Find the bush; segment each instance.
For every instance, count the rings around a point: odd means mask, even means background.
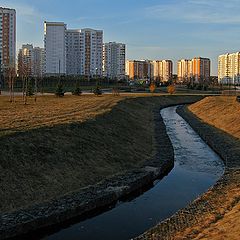
[[[55,95],[58,97],[63,97],[64,96],[64,92],[62,84],[58,84],[57,87],[56,92],[55,90]]]
[[[168,94],[169,92],[172,96],[173,92],[174,94],[176,90],[174,85],[169,85],[167,88]]]
[[[80,96],[82,93],[82,89],[81,91],[80,87],[76,87],[74,91],[71,93],[76,96]]]
[[[96,86],[96,87],[93,92],[94,94],[98,96],[101,95],[102,95],[102,91],[99,86]]]
[[[151,83],[150,87],[149,88],[150,92],[153,93],[155,92],[156,88],[156,87],[155,83]]]

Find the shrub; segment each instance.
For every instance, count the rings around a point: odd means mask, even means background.
[[[93,91],[94,94],[98,96],[102,95],[102,91],[99,86],[96,86],[96,87]]]
[[[153,83],[152,82],[149,88],[151,93],[155,92],[156,88],[156,85]]]
[[[76,87],[74,91],[71,93],[76,96],[80,96],[82,93],[82,89],[81,91],[80,87]]]
[[[57,97],[63,97],[64,96],[64,92],[62,84],[58,84],[56,89],[55,94]]]
[[[173,85],[169,85],[167,88],[168,93],[173,94],[175,93],[176,89],[174,85],[172,84]]]

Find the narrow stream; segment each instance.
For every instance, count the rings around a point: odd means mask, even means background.
[[[204,192],[216,182],[223,173],[224,167],[221,160],[195,132],[176,112],[176,107],[170,107],[160,111],[165,123],[168,134],[174,147],[175,157],[175,165],[172,171],[164,179],[155,182],[154,187],[144,193],[136,198],[127,202],[120,202],[112,209],[99,215],[81,222],[76,223],[61,230],[51,235],[46,236],[42,239],[55,240],[59,239],[74,240],[95,240],[110,239],[119,240],[130,239],[141,234],[161,221],[169,217],[181,208],[185,207],[188,203]]]

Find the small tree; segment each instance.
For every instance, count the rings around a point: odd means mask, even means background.
[[[168,86],[167,89],[168,93],[172,95],[173,94],[175,93],[176,89],[174,85],[172,84]]]
[[[64,96],[64,92],[62,84],[58,84],[56,89],[55,94],[57,97],[63,97]]]
[[[80,96],[82,93],[82,91],[78,84],[77,83],[76,87],[72,93],[72,94],[76,96]]]
[[[151,83],[149,89],[151,93],[154,93],[156,89],[156,85],[153,83]]]
[[[96,86],[96,87],[93,92],[94,94],[98,96],[102,95],[102,91],[99,86]]]

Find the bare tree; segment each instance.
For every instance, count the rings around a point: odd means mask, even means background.
[[[9,101],[11,102],[15,102],[14,91],[14,84],[16,75],[15,60],[14,62],[11,58],[10,60],[9,63],[6,67],[5,65],[5,76],[7,80],[9,91]]]

